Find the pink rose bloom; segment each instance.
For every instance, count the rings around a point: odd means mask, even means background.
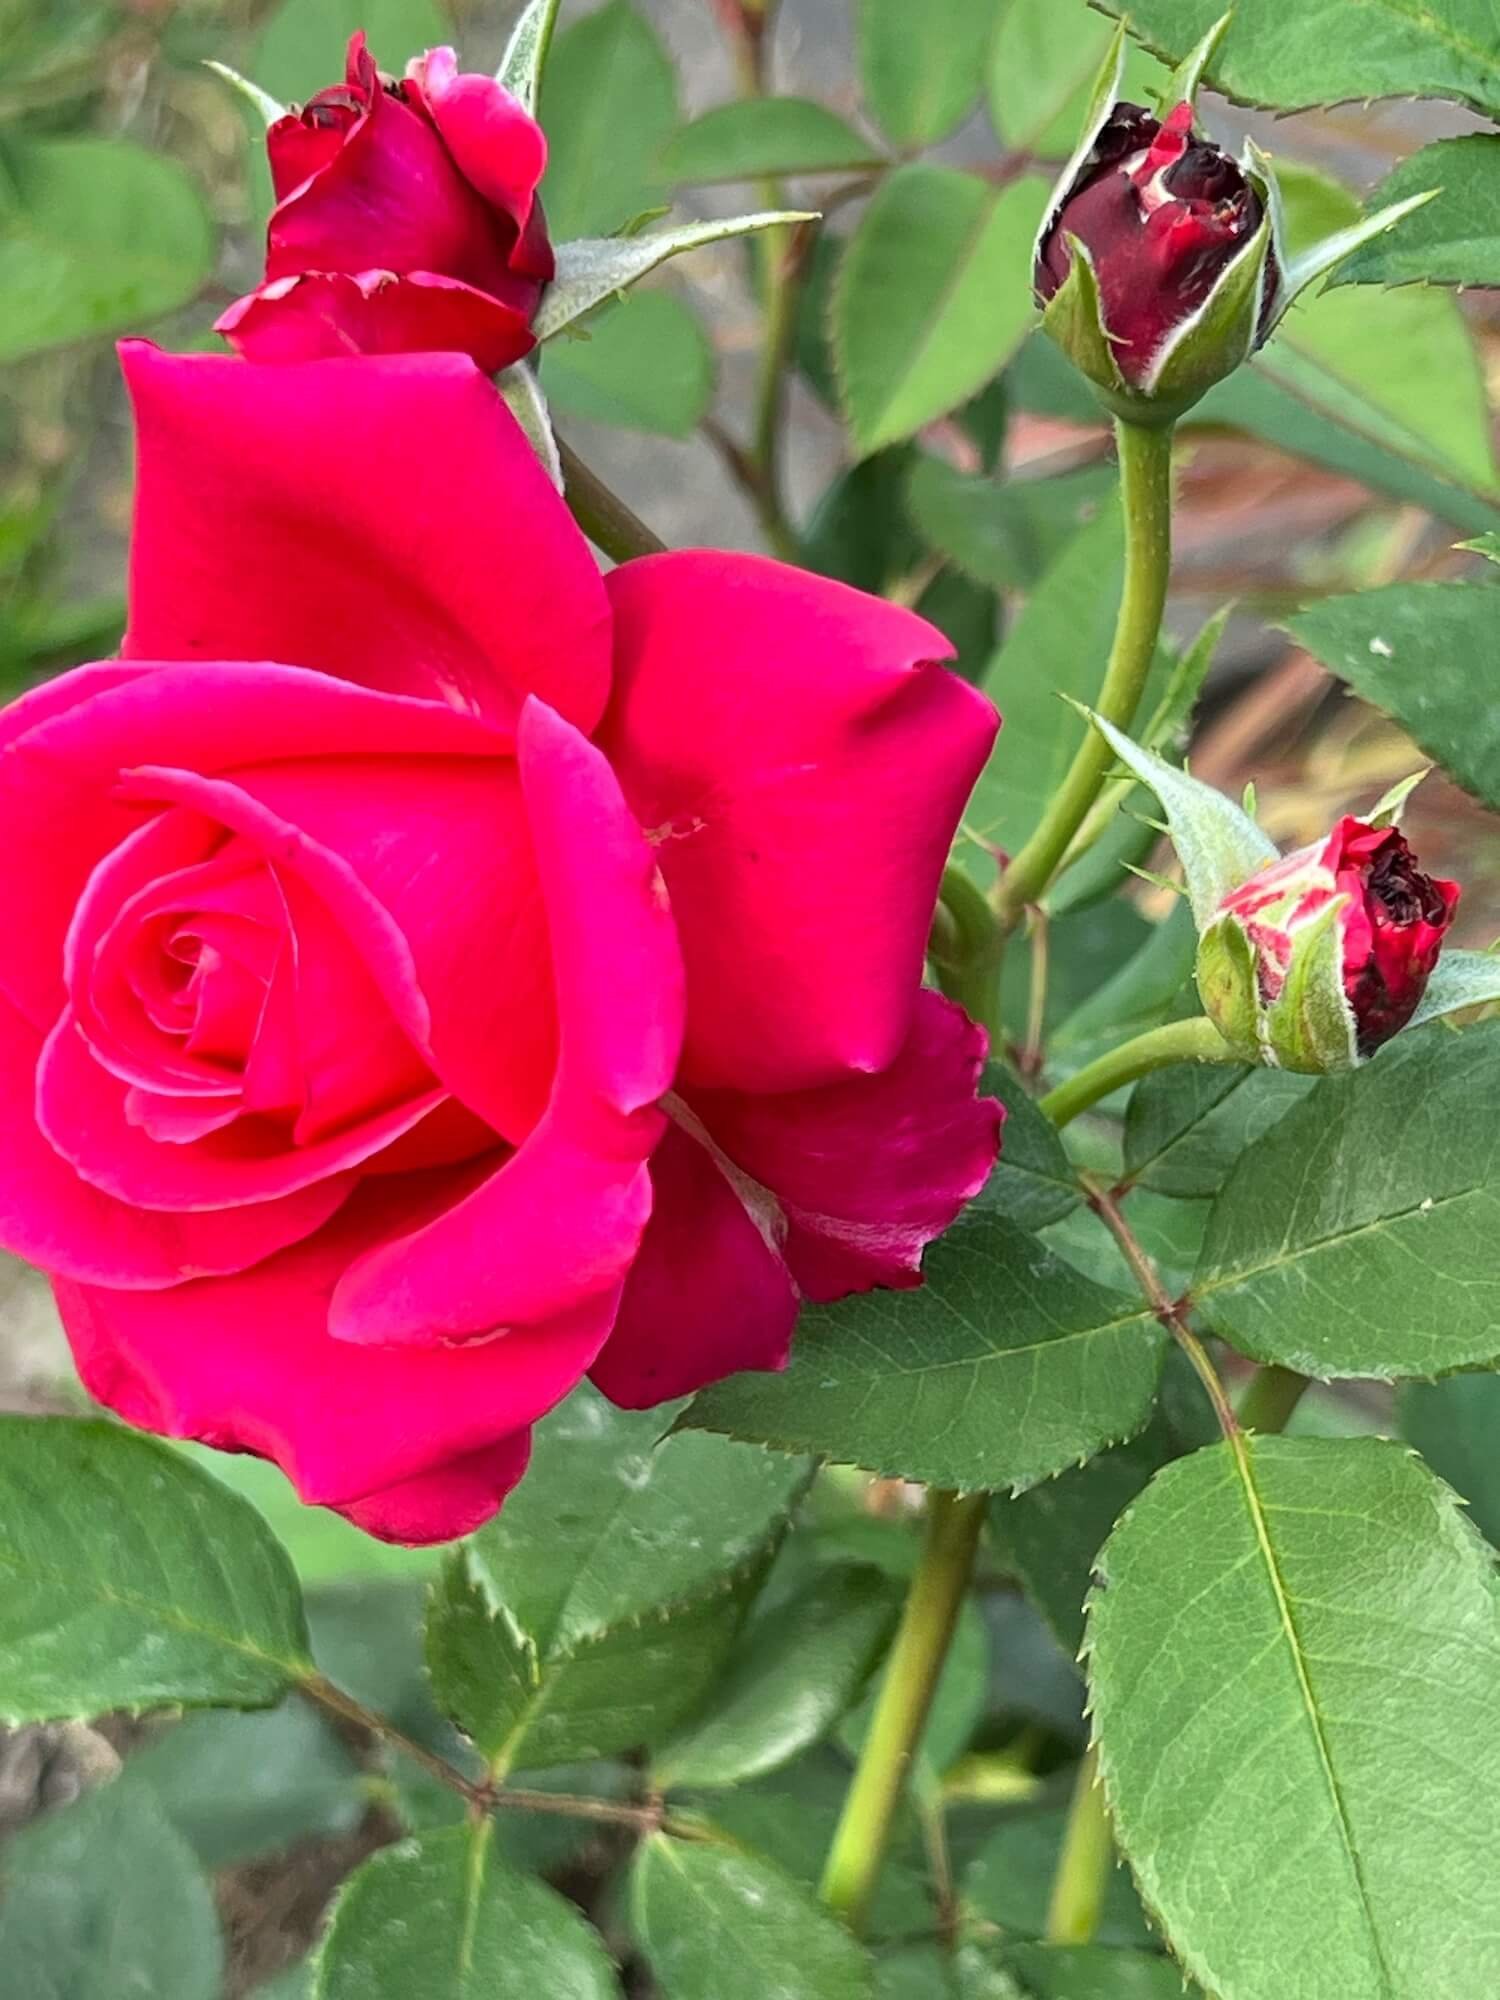
[[[535,345],[529,323],[555,264],[537,194],[548,154],[542,130],[514,97],[490,76],[458,72],[454,50],[440,47],[412,61],[404,81],[383,80],[359,32],[349,42],[346,83],[326,89],[270,127],[266,142],[277,205],[269,221],[265,284],[224,312],[216,327],[249,360],[279,362],[362,353],[460,349],[491,373],[523,357]]]
[[[0,875],[0,1242],[50,1272],[84,1383],[132,1424],[274,1459],[302,1493],[392,1540],[443,1539],[477,1527],[525,1470],[529,1426],[586,1375],[630,1408],[677,1396],[733,1370],[782,1366],[801,1300],[918,1283],[921,1251],[981,1186],[996,1154],[1000,1107],[975,1097],[984,1036],[956,1006],[920,986],[926,935],[949,839],[997,727],[990,704],[941,665],[948,643],[912,612],[764,559],[699,551],[659,556],[602,575],[512,417],[469,359],[444,354],[252,368],[228,357],[170,357],[137,342],[124,351],[140,434],[138,496],[125,657],[72,672],[0,711],[0,814],[20,864]]]

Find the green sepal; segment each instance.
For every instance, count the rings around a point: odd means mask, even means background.
[[[534,117],[538,101],[542,71],[551,43],[560,0],[531,0],[514,25],[495,79],[515,97],[525,110]]]
[[[1281,858],[1273,842],[1228,797],[1140,747],[1110,722],[1080,705],[1080,712],[1091,722],[1129,770],[1155,793],[1166,815],[1172,840],[1181,863],[1196,924],[1201,935],[1213,923],[1226,896],[1263,868]]]
[[[1043,311],[1042,327],[1108,402],[1134,399],[1115,361],[1112,343],[1103,325],[1101,297],[1090,251],[1075,235],[1066,235],[1071,254],[1070,268],[1063,282]]]
[[[1366,824],[1376,828],[1400,826],[1408,798],[1430,773],[1430,766],[1390,786],[1366,817]]]
[[[1232,7],[1212,24],[1192,50],[1187,54],[1168,78],[1159,95],[1159,101],[1165,114],[1184,101],[1194,106],[1203,75],[1233,21]]]
[[[1472,1007],[1500,1002],[1500,951],[1479,952],[1451,950],[1444,953],[1430,977],[1422,998],[1407,1027],[1414,1028],[1428,1021]]]
[[[258,85],[226,64],[212,59],[205,59],[204,66],[230,84],[263,117],[267,130],[287,114],[287,108]]]
[[[1266,1060],[1259,1033],[1259,1002],[1255,952],[1248,935],[1232,913],[1222,913],[1200,936],[1195,967],[1195,978],[1204,1009],[1228,1045],[1248,1062],[1260,1064]]]
[[[1261,1016],[1262,1060],[1297,1073],[1322,1074],[1353,1069],[1360,1065],[1355,1018],[1344,989],[1342,928],[1339,920],[1350,899],[1339,895],[1315,919],[1297,931],[1285,983],[1277,998]]]
[[[1378,236],[1443,192],[1439,189],[1429,189],[1381,209],[1322,239],[1294,257],[1287,252],[1280,220],[1280,196],[1270,159],[1249,141],[1246,155],[1258,177],[1267,183],[1274,208],[1279,279],[1266,324],[1267,336],[1301,293],[1371,239]]]
[[[557,491],[561,493],[565,489],[560,457],[552,428],[548,406],[535,372],[524,361],[513,364],[496,376],[496,385]]]
[[[546,340],[610,298],[620,294],[666,260],[696,248],[776,227],[819,220],[816,211],[771,211],[684,225],[648,234],[624,237],[575,239],[556,245],[556,275],[544,292],[533,320],[533,331],[538,341]]]

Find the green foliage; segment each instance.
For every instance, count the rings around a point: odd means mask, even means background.
[[[1211,83],[1241,101],[1270,105],[1284,111],[1354,99],[1417,95],[1448,96],[1492,113],[1500,110],[1500,69],[1488,0],[1430,0],[1430,4],[1382,6],[1374,16],[1359,7],[1308,8],[1304,0],[1240,0],[1231,26],[1208,70]],[[1225,10],[1218,0],[1132,0],[1128,10],[1109,2],[1111,11],[1128,12],[1131,30],[1148,45],[1174,60],[1183,55]]]
[[[257,1707],[272,1704],[309,1665],[300,1599],[291,1566],[255,1511],[165,1445],[105,1422],[0,1416],[0,1619],[0,1711],[8,1721],[91,1715],[113,1708],[177,1705]]]
[[[1077,1178],[1060,1137],[1012,1072],[995,1063],[985,1073],[983,1093],[998,1098],[1007,1108],[1001,1156],[976,1204],[1027,1230],[1039,1230],[1061,1219],[1078,1205],[1080,1194]]]
[[[813,1449],[877,1472],[963,1489],[1025,1487],[1138,1430],[1154,1397],[1162,1350],[1162,1330],[1139,1302],[1090,1283],[1010,1224],[981,1212],[962,1221],[928,1254],[924,1289],[911,1295],[876,1292],[804,1313],[791,1363],[784,1375],[740,1375],[705,1391],[691,1404],[685,1422],[790,1451]]]
[[[1500,1547],[1500,1457],[1494,1446],[1500,1431],[1500,1376],[1491,1373],[1456,1374],[1435,1382],[1414,1382],[1406,1386],[1400,1398],[1401,1431],[1433,1470],[1466,1501],[1475,1524],[1492,1544]]]
[[[834,1565],[816,1572],[784,1602],[754,1622],[744,1636],[731,1669],[700,1715],[663,1747],[653,1761],[653,1779],[658,1786],[713,1788],[764,1775],[787,1763],[825,1735],[859,1693],[883,1653],[896,1619],[901,1594],[891,1578],[869,1565]]]
[[[7,139],[0,175],[0,293],[7,301],[0,323],[0,363],[85,338],[140,330],[194,298],[210,275],[215,252],[214,230],[202,196],[187,174],[174,161],[123,140],[60,138],[23,142]]]
[[[286,104],[303,101],[321,89],[343,82],[347,43],[354,32],[363,29],[376,62],[390,74],[400,75],[409,59],[451,38],[449,23],[437,0],[315,0],[281,0],[267,21],[245,73],[273,97]]]
[[[679,130],[662,156],[662,175],[674,183],[700,184],[802,174],[856,171],[880,164],[881,152],[843,119],[817,101],[793,96],[741,100],[715,107]]]
[[[541,382],[554,411],[562,415],[680,438],[691,436],[713,399],[714,354],[700,321],[683,301],[669,292],[634,292],[591,317],[583,334],[550,342],[543,352]]]
[[[1463,785],[1493,809],[1500,810],[1500,706],[1474,697],[1488,669],[1499,601],[1488,583],[1454,584],[1401,584],[1323,600],[1297,613],[1288,623],[1293,636],[1366,700],[1391,715]]]
[[[678,123],[677,82],[672,63],[655,31],[627,0],[607,0],[557,35],[544,72],[539,115],[549,142],[549,159],[542,194],[554,238],[609,235],[661,201],[663,189],[661,154]]]
[[[1402,1377],[1488,1364],[1500,1357],[1500,1267],[1494,1253],[1500,1206],[1500,1022],[1455,1034],[1440,1024],[1400,1037],[1353,1074],[1324,1078],[1241,1160],[1215,1202],[1192,1295],[1210,1324],[1243,1352],[1318,1376]]]
[[[632,1871],[631,1900],[636,1930],[665,2000],[787,2000],[816,1994],[819,2000],[872,2000],[872,1969],[868,1957],[841,1924],[771,1862],[710,1839],[683,1841],[657,1834],[643,1844]]]
[[[1048,1901],[1067,1816],[1061,1805],[1049,1804],[1007,1813],[969,1861],[959,1882],[963,1907],[1016,1939],[1041,1939],[1045,1928]],[[1110,1871],[1096,1934],[1099,1944],[1112,1949],[1140,1947],[1150,1942],[1151,1933],[1129,1873],[1121,1864]]]
[[[1209,1065],[1181,1065],[1144,1077],[1132,1093],[1127,1111],[1124,1140],[1126,1173],[1134,1184],[1179,1198],[1210,1197],[1218,1192],[1237,1160],[1313,1087],[1311,1079],[1272,1069]]]
[[[1006,1954],[1006,1965],[1022,1981],[1029,2000],[1192,2000],[1195,1990],[1188,1987],[1178,1966],[1170,1959],[1140,1951],[1109,1950],[1094,1945],[1079,1947],[1044,1947],[1021,1944]]]
[[[599,1756],[664,1739],[685,1719],[717,1678],[738,1633],[747,1595],[807,1478],[803,1465],[709,1438],[680,1434],[658,1445],[670,1413],[618,1411],[585,1388],[538,1428],[529,1476],[497,1520],[448,1558],[429,1613],[427,1657],[436,1696],[496,1771]]]
[[[619,1988],[604,1943],[561,1894],[508,1865],[496,1852],[490,1822],[430,1832],[378,1852],[352,1876],[340,1896],[317,1961],[313,2000],[463,2000],[535,2000],[542,1994],[568,2000],[615,2000]]]
[[[1354,254],[1336,275],[1335,284],[1411,284],[1500,285],[1500,137],[1487,133],[1440,140],[1404,160],[1369,200],[1372,209],[1436,187],[1441,195]]]
[[[990,111],[995,127],[1009,148],[1066,160],[1080,137],[1093,85],[1111,40],[1111,24],[1080,0],[1007,0],[1000,13],[992,47],[988,82]],[[1162,69],[1134,44],[1129,49],[1119,93],[1124,100],[1149,104],[1165,78]]]
[[[903,0],[856,0],[856,53],[860,81],[867,107],[884,131],[899,147],[921,147],[944,137],[970,112],[979,97],[986,53],[995,28],[995,0],[929,0],[918,10]]]
[[[124,1994],[150,1995],[150,2000],[221,2000],[222,1950],[210,1889],[188,1847],[147,1792],[114,1783],[27,1828],[6,1844],[5,1897],[0,1910],[0,1991],[23,2000],[120,2000]]]
[[[1401,1447],[1366,1438],[1341,1442],[1252,1437],[1207,1449],[1161,1472],[1106,1544],[1089,1618],[1090,1675],[1096,1727],[1117,1836],[1188,1970],[1222,2000],[1252,2000],[1287,1989],[1313,2000],[1381,1993],[1393,2000],[1465,2000],[1500,1979],[1500,1888],[1491,1862],[1500,1824],[1500,1618],[1489,1555],[1439,1483]]]
[[[968,399],[1002,368],[1025,336],[1031,317],[1029,278],[1031,243],[1046,197],[1042,184],[1029,176],[997,191],[972,175],[933,165],[911,164],[888,175],[869,204],[843,254],[831,306],[832,341],[844,408],[856,450],[863,455],[903,439]]]

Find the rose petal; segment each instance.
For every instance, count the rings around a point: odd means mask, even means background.
[[[449,153],[469,183],[524,230],[547,163],[547,143],[542,129],[516,98],[495,79],[479,73],[459,72],[453,49],[440,46],[409,66],[408,74],[421,91]],[[552,273],[550,255],[547,268],[533,274],[547,280]]]
[[[316,673],[275,665],[201,661],[190,665],[113,663],[77,669],[0,711],[0,820],[26,848],[27,866],[0,869],[0,989],[44,1033],[62,1007],[64,938],[80,894],[97,863],[157,812],[156,805],[121,797],[116,785],[122,768],[162,762],[206,773],[286,756],[337,758],[362,754],[496,758],[508,752],[513,740],[444,705],[366,690]]]
[[[69,1283],[57,1285],[59,1307],[82,1376],[91,1393],[137,1426],[274,1459],[307,1502],[345,1507],[495,1449],[517,1451],[516,1437],[578,1382],[605,1336],[617,1301],[604,1294],[583,1313],[493,1341],[461,1347],[357,1348],[333,1339],[326,1328],[329,1296],[349,1260],[418,1214],[450,1199],[472,1173],[382,1181],[363,1188],[333,1224],[310,1240],[234,1279],[199,1282],[149,1297]],[[462,1533],[474,1522],[467,1502],[447,1532]],[[472,1492],[473,1467],[458,1467],[458,1487]]]
[[[44,1269],[88,1283],[149,1289],[178,1285],[184,1279],[242,1270],[318,1229],[346,1198],[352,1184],[350,1176],[334,1176],[279,1201],[208,1213],[143,1213],[86,1184],[42,1136],[35,1122],[34,1103],[42,1037],[6,1002],[0,998],[0,1126],[6,1137],[0,1152],[0,1245]]]
[[[552,1098],[542,1121],[516,1154],[470,1196],[423,1230],[366,1255],[346,1274],[335,1296],[331,1323],[337,1336],[358,1342],[451,1339],[534,1323],[618,1288],[638,1246],[649,1211],[648,1159],[663,1122],[653,1105],[670,1085],[682,1035],[682,977],[674,927],[657,870],[603,757],[561,718],[534,699],[523,712],[517,748],[551,936],[560,1027],[560,1054]]]
[[[486,374],[493,374],[523,358],[535,346],[526,311],[455,280],[420,271],[401,276],[384,270],[359,273],[308,272],[270,282],[232,304],[214,324],[242,357],[258,364],[279,364],[346,356],[455,351],[469,355]]]
[[[385,1541],[411,1546],[429,1545],[470,1534],[495,1515],[505,1498],[525,1473],[531,1452],[530,1430],[515,1433],[486,1449],[447,1463],[431,1472],[377,1491],[337,1509],[368,1534]]]
[[[778,1250],[709,1150],[674,1124],[652,1157],[653,1212],[626,1285],[614,1329],[590,1372],[592,1381],[617,1405],[635,1410],[692,1392],[731,1373],[750,1368],[775,1370],[785,1366],[799,1304],[795,1287]]]
[[[786,1226],[783,1255],[804,1297],[824,1302],[879,1285],[906,1287],[920,1283],[921,1253],[983,1186],[996,1159],[1004,1108],[995,1101],[974,1096],[988,1040],[962,1009],[932,991],[921,992],[912,1033],[894,1062],[884,1071],[815,1090],[767,1097],[728,1092],[693,1092],[688,1100],[714,1141],[740,1170],[773,1195]]]
[[[608,603],[586,544],[503,400],[467,357],[432,354],[319,361],[264,370],[218,356],[169,356],[141,342],[120,350],[138,414],[139,461],[126,654],[135,659],[281,659],[375,687],[434,697],[507,723],[533,691],[585,730],[594,727],[609,688]]]
[[[908,611],[846,587],[760,558],[697,552],[631,561],[606,578],[616,615],[616,692],[599,738],[659,856],[682,936],[688,984],[688,1037],[682,1074],[696,1084],[779,1091],[833,1082],[850,1069],[877,1071],[893,1061],[908,1034],[942,867],[960,814],[998,726],[988,700],[935,662],[952,653],[946,638]]]

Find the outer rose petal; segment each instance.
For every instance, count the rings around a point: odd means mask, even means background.
[[[530,1457],[531,1437],[529,1429],[504,1438],[494,1446],[446,1464],[436,1470],[341,1505],[338,1511],[367,1533],[381,1540],[413,1546],[445,1541],[471,1533],[489,1520],[524,1474]]]
[[[241,356],[257,364],[297,362],[353,355],[385,355],[422,351],[467,353],[486,374],[494,374],[525,356],[536,345],[525,312],[457,280],[420,271],[401,276],[386,270],[357,273],[310,272],[271,281],[233,304],[214,324]]]
[[[524,232],[547,161],[547,143],[542,129],[516,98],[497,81],[483,74],[458,72],[454,50],[440,46],[409,66],[408,74],[419,87],[452,158],[471,185],[498,208],[509,214]],[[532,270],[529,275],[549,280],[554,271],[549,248],[545,269]]]
[[[281,1201],[210,1213],[146,1214],[85,1183],[44,1139],[35,1122],[36,1071],[41,1051],[41,1036],[0,997],[0,1126],[5,1136],[0,1152],[0,1245],[44,1269],[89,1283],[147,1289],[178,1285],[184,1279],[242,1270],[318,1229],[346,1198],[353,1183],[348,1175],[329,1178]]]
[[[534,699],[523,712],[518,745],[521,774],[551,933],[561,1047],[552,1098],[540,1123],[515,1156],[469,1196],[424,1229],[367,1254],[341,1280],[330,1321],[338,1338],[375,1343],[448,1340],[534,1324],[609,1294],[612,1303],[638,1247],[651,1206],[647,1161],[663,1127],[655,1102],[670,1087],[682,1040],[682,973],[673,921],[653,859],[601,754],[556,714]]]
[[[442,1175],[384,1182],[360,1190],[345,1212],[316,1237],[236,1278],[186,1285],[146,1297],[63,1282],[55,1286],[64,1324],[85,1384],[97,1398],[140,1427],[272,1458],[309,1503],[348,1507],[368,1501],[372,1533],[419,1526],[421,1540],[465,1532],[476,1523],[476,1478],[488,1482],[492,1508],[517,1471],[526,1429],[574,1386],[598,1351],[615,1308],[613,1294],[551,1325],[464,1348],[358,1348],[334,1340],[326,1330],[329,1294],[351,1258],[471,1176]],[[390,1495],[418,1480],[423,1491]]]
[[[118,662],[79,668],[0,710],[0,822],[26,843],[27,866],[0,869],[0,988],[45,1032],[63,1005],[63,941],[78,897],[97,862],[157,809],[119,795],[120,771],[148,763],[168,763],[210,774],[242,764],[278,760],[292,751],[304,758],[368,755],[494,757],[507,751],[512,739],[445,705],[373,692],[319,674],[276,665],[201,661],[187,666]]]
[[[605,1395],[623,1408],[644,1408],[690,1392],[745,1368],[778,1369],[785,1365],[799,1305],[796,1289],[775,1243],[764,1232],[769,1216],[754,1217],[718,1161],[692,1135],[673,1125],[652,1158],[653,1213],[627,1282],[614,1328],[590,1375]]]
[[[683,1077],[691,1084],[758,1090],[798,1089],[834,1081],[850,1069],[877,1071],[895,1059],[908,1033],[941,872],[961,810],[993,740],[998,720],[986,698],[935,663],[951,655],[947,639],[912,613],[849,588],[760,558],[697,552],[632,561],[606,578],[616,615],[616,690],[599,736],[638,818],[656,844],[683,940],[689,999]]]
[[[161,659],[280,659],[379,688],[434,698],[507,723],[534,691],[580,727],[591,730],[602,710],[609,681],[609,606],[587,545],[500,396],[466,356],[428,354],[318,361],[259,370],[227,356],[173,357],[135,341],[120,349],[137,411],[139,459],[126,656]]]
[[[912,1034],[894,1062],[884,1071],[815,1090],[766,1097],[727,1092],[694,1092],[689,1101],[716,1144],[750,1179],[772,1193],[786,1224],[784,1257],[804,1297],[823,1302],[877,1286],[909,1287],[919,1283],[922,1251],[982,1188],[996,1159],[1004,1110],[998,1102],[974,1096],[986,1052],[987,1036],[958,1006],[932,991],[921,992]]]

